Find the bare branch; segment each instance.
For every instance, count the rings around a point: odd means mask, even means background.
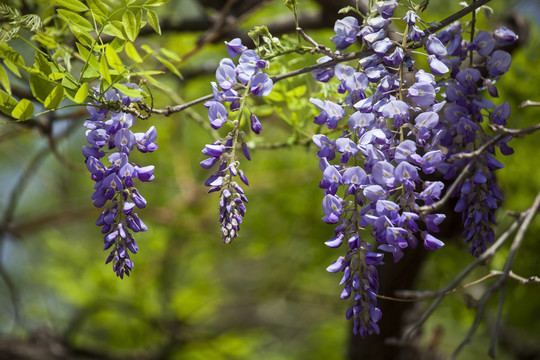
[[[490,124],[489,127],[494,131],[496,131],[502,134],[514,136],[512,137],[521,137],[535,132],[539,130],[540,130],[540,124],[539,124],[529,127],[521,129],[509,129],[499,125]]]
[[[520,108],[529,107],[540,107],[540,102],[534,102],[530,100],[525,100],[527,101],[523,101],[519,106]]]
[[[354,53],[344,54],[335,54],[333,60],[326,62],[291,71],[287,73],[275,76],[271,78],[274,83],[284,79],[307,73],[317,69],[325,68],[331,66],[344,62],[363,58],[368,56],[374,54],[374,50],[367,50]],[[455,21],[465,16],[491,0],[479,0],[458,12],[448,17],[437,24],[431,27],[426,30],[426,35],[436,32]],[[186,103],[174,106],[169,106],[164,109],[150,109],[151,113],[169,116],[173,113],[182,111],[192,106],[213,99],[213,93]]]
[[[499,301],[499,306],[496,323],[492,339],[492,343],[489,352],[490,356],[494,358],[496,340],[498,336],[498,331],[500,324],[500,319],[502,315],[502,307],[504,300],[504,285],[507,279],[515,256],[519,248],[524,237],[525,233],[537,212],[540,207],[540,192],[536,197],[531,208],[522,213],[523,219],[521,224],[512,244],[511,248],[503,269],[503,275],[494,282],[484,293],[479,303],[474,321],[470,328],[468,333],[464,339],[448,359],[454,359],[459,353],[464,346],[470,342],[480,323],[487,302],[493,293],[497,290],[502,287],[501,293]]]
[[[306,34],[302,28],[298,27],[296,29],[299,34],[309,43],[313,45],[314,47],[310,52],[311,54],[316,53],[321,53],[330,57],[333,59],[336,59],[336,55],[327,47],[321,44],[319,44],[315,41],[308,35]]]
[[[481,264],[489,263],[493,256],[509,237],[520,225],[527,215],[537,213],[538,207],[536,199],[532,207],[516,216],[516,219],[504,233],[499,237],[495,243],[476,259],[442,289],[438,291],[438,296],[437,298],[417,322],[412,325],[403,336],[403,340],[408,340],[417,329],[419,329],[432,314],[446,295],[447,292],[454,288],[477,266]],[[537,198],[537,201],[540,197],[540,192]]]

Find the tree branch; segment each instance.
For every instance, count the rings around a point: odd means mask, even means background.
[[[271,78],[274,83],[287,78],[293,77],[310,72],[314,70],[332,66],[344,62],[362,58],[374,54],[373,50],[360,51],[360,52],[344,54],[336,54],[334,59],[325,63],[317,64],[303,68],[291,71],[287,73],[275,76]],[[480,0],[444,19],[436,25],[432,26],[426,30],[426,35],[436,32],[455,21],[465,16],[491,0]],[[182,111],[190,107],[209,100],[213,99],[213,93],[200,98],[192,100],[186,103],[173,106],[168,106],[164,109],[149,109],[150,113],[159,114],[168,116],[174,113]]]
[[[459,353],[464,346],[470,342],[480,323],[487,302],[493,293],[497,290],[502,287],[500,295],[499,304],[496,323],[489,352],[489,355],[494,358],[495,356],[495,347],[500,325],[500,321],[502,314],[502,306],[504,302],[504,294],[505,284],[516,254],[521,244],[525,234],[540,207],[540,193],[538,193],[531,208],[523,213],[524,217],[522,222],[512,244],[511,248],[503,269],[503,275],[494,282],[484,293],[479,303],[474,321],[469,330],[468,334],[452,354],[449,359],[454,359]]]
[[[438,292],[437,298],[433,303],[417,322],[412,325],[402,337],[402,341],[407,341],[415,331],[419,329],[432,314],[446,295],[447,292],[454,288],[477,266],[481,264],[488,263],[494,255],[509,237],[519,226],[530,213],[534,214],[539,209],[536,199],[531,208],[517,215],[516,219],[504,233],[498,238],[496,242],[466,268],[448,284]],[[537,199],[537,201],[540,197],[540,193]]]

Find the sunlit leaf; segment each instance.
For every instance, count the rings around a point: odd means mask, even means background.
[[[104,55],[102,55],[100,59],[99,68],[100,68],[100,72],[102,76],[109,84],[113,82],[112,81],[109,71],[108,65]]]
[[[88,83],[83,83],[82,85],[77,91],[74,98],[74,101],[79,104],[84,103],[88,95]]]
[[[81,28],[89,31],[94,29],[91,23],[86,19],[80,15],[71,11],[62,9],[58,9],[57,12],[62,19],[71,24]]]
[[[114,69],[121,73],[124,71],[124,67],[121,60],[120,59],[115,51],[109,46],[108,45],[105,49],[105,54],[108,64]]]
[[[132,42],[127,42],[125,45],[125,52],[133,61],[137,63],[141,63],[143,60],[140,56]]]
[[[9,79],[5,70],[3,66],[0,65],[0,83],[9,95],[11,95],[11,88],[10,84]]]
[[[33,115],[34,110],[34,106],[31,101],[28,100],[23,98],[13,109],[11,116],[16,119],[23,120],[25,120],[29,118]]]
[[[152,10],[148,10],[147,13],[147,19],[149,23],[154,30],[154,31],[160,35],[161,35],[161,30],[158,17],[156,13]]]
[[[64,89],[62,85],[61,84],[57,84],[49,94],[46,98],[43,103],[46,108],[53,109],[57,108],[63,100],[64,98]]]
[[[81,12],[88,10],[88,7],[81,2],[77,0],[55,0],[55,3],[70,10]]]
[[[122,23],[124,26],[125,31],[127,36],[130,41],[134,41],[137,37],[139,30],[137,26],[136,18],[133,12],[132,12],[128,10],[123,14],[122,19]]]

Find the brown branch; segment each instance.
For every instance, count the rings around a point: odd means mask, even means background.
[[[348,61],[359,59],[374,54],[374,50],[367,50],[354,53],[335,55],[335,59],[324,63],[314,65],[291,71],[287,73],[275,76],[271,78],[274,83],[287,78],[293,77],[310,72],[314,70],[324,68]],[[473,4],[446,18],[436,25],[431,27],[426,30],[426,35],[437,31],[457,20],[465,16],[479,7],[487,3],[492,0],[479,0]],[[150,109],[151,113],[169,116],[173,113],[182,111],[190,107],[209,100],[213,99],[213,93],[186,103],[174,106],[168,106],[164,109]]]
[[[490,357],[495,357],[495,349],[502,313],[502,306],[504,302],[505,284],[516,254],[521,244],[525,234],[540,207],[540,193],[538,193],[531,207],[523,213],[524,217],[522,222],[512,244],[510,251],[505,263],[502,276],[495,281],[484,293],[479,303],[474,321],[470,328],[468,333],[461,343],[453,352],[449,359],[454,359],[459,353],[464,346],[470,342],[480,323],[487,302],[493,293],[502,287],[500,295],[499,304],[496,323],[489,352]]]
[[[513,232],[518,228],[520,224],[524,221],[525,217],[531,213],[536,213],[537,209],[536,200],[532,207],[516,216],[516,219],[504,233],[499,237],[495,243],[476,259],[442,289],[438,291],[438,295],[437,298],[428,309],[407,331],[402,338],[403,341],[407,341],[412,336],[415,331],[419,329],[432,314],[444,298],[446,292],[454,288],[478,265],[488,263],[499,249]]]
[[[533,133],[539,130],[540,130],[540,124],[539,124],[529,127],[521,129],[509,129],[499,125],[490,124],[489,127],[493,130],[505,135],[510,135],[514,137],[521,137],[525,135]]]

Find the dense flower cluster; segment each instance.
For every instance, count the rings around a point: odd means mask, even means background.
[[[251,160],[249,150],[244,140],[245,134],[240,128],[247,97],[251,94],[261,97],[266,96],[272,91],[273,82],[268,75],[261,71],[267,67],[267,61],[261,59],[255,51],[248,49],[242,44],[240,39],[236,38],[226,43],[227,51],[230,57],[222,59],[216,71],[217,84],[212,82],[214,98],[204,104],[208,109],[208,115],[212,128],[219,129],[228,122],[233,124],[233,128],[224,139],[206,145],[201,153],[210,157],[200,162],[203,168],[209,169],[219,162],[219,168],[206,180],[205,185],[210,187],[209,193],[220,191],[220,212],[221,234],[224,243],[230,243],[238,234],[246,209],[245,205],[248,201],[242,188],[236,180],[237,176],[245,185],[249,185],[247,177],[239,167],[240,163],[236,155],[237,148],[241,147],[243,154],[247,160]],[[261,123],[255,114],[250,112],[249,118],[250,128],[255,134],[259,134],[262,129]],[[231,112],[239,112],[235,120],[229,120]],[[239,56],[238,65],[232,60]]]
[[[469,245],[469,251],[476,256],[480,256],[494,239],[494,231],[489,224],[496,224],[494,212],[498,206],[497,202],[502,200],[502,196],[496,185],[493,171],[504,166],[494,158],[495,146],[492,146],[474,158],[461,158],[461,153],[471,153],[490,141],[493,136],[486,133],[482,127],[485,118],[489,118],[489,123],[505,126],[510,114],[510,107],[507,101],[495,108],[494,103],[482,96],[481,90],[487,89],[490,96],[497,97],[498,93],[494,83],[508,70],[511,60],[510,54],[497,48],[517,40],[517,36],[511,31],[505,28],[500,28],[494,32],[494,36],[484,31],[479,31],[472,42],[464,41],[461,36],[461,24],[456,22],[446,30],[439,33],[438,37],[443,44],[447,44],[448,52],[445,61],[452,70],[448,79],[445,83],[447,106],[445,110],[445,131],[441,137],[441,145],[448,149],[447,155],[450,162],[439,168],[447,180],[453,179],[461,169],[472,161],[470,175],[454,195],[459,197],[454,211],[461,212],[465,229],[462,236]],[[463,64],[471,54],[479,57],[477,66],[481,66],[487,71],[484,75],[469,63],[461,70]],[[509,136],[495,144],[505,156],[514,152],[506,143],[510,140]]]
[[[158,147],[155,143],[157,134],[153,126],[145,133],[133,133],[130,129],[135,120],[134,116],[128,113],[120,111],[110,111],[106,109],[99,103],[93,103],[86,108],[92,117],[83,123],[87,130],[86,135],[90,146],[83,146],[83,152],[87,168],[91,174],[91,179],[97,182],[94,186],[95,191],[91,196],[94,206],[99,208],[107,206],[97,220],[95,225],[102,226],[101,231],[104,235],[104,250],[112,248],[105,263],[113,262],[113,269],[120,278],[129,274],[133,267],[133,262],[130,258],[128,250],[134,254],[138,252],[138,247],[131,232],[147,231],[147,227],[134,211],[135,207],[140,209],[146,207],[146,201],[134,186],[134,180],[148,182],[154,179],[154,166],[141,166],[130,161],[129,155],[135,149],[143,153],[155,151]],[[126,106],[140,101],[141,97],[129,97],[113,90],[108,90],[103,95],[104,102],[116,102]],[[105,155],[110,165],[106,166],[101,160]],[[135,89],[140,90],[135,84],[124,84]],[[97,88],[95,93],[99,96]]]
[[[475,161],[475,170],[461,188],[456,211],[464,212],[465,240],[471,243],[472,252],[477,256],[494,236],[488,222],[494,223],[493,211],[500,196],[491,171],[503,166],[490,154],[484,153],[477,157],[453,161],[453,156],[463,152],[472,152],[489,139],[480,126],[486,110],[494,107],[492,102],[481,97],[479,91],[487,87],[492,96],[496,91],[493,83],[509,68],[509,54],[494,49],[495,40],[488,32],[479,32],[472,44],[462,39],[459,22],[439,34],[426,35],[418,26],[420,19],[414,10],[410,8],[403,19],[405,28],[402,45],[388,39],[389,25],[399,4],[392,0],[377,2],[375,11],[360,26],[356,18],[350,16],[336,22],[335,35],[331,39],[337,50],[342,50],[359,41],[374,53],[358,61],[361,69],[341,64],[317,70],[312,74],[317,81],[327,82],[334,77],[339,81],[337,93],[347,95],[340,101],[314,99],[310,100],[320,111],[313,122],[331,129],[343,129],[337,140],[322,134],[313,136],[323,176],[319,186],[326,192],[323,200],[324,222],[337,225],[334,237],[324,244],[334,249],[346,242],[346,253],[326,269],[330,272],[343,272],[341,299],[353,298],[353,304],[345,316],[354,321],[353,332],[362,336],[380,332],[377,323],[382,315],[377,305],[378,278],[377,267],[383,263],[383,252],[390,253],[395,263],[404,256],[404,248],[415,248],[420,240],[428,251],[440,248],[445,244],[434,236],[446,215],[421,210],[440,199],[445,185],[440,181],[428,181],[427,176],[439,171],[449,180],[469,161]],[[421,42],[426,52],[430,73],[419,70],[405,81],[405,74],[413,70],[414,63],[407,42]],[[472,51],[485,58],[488,75],[483,77],[478,69],[460,70],[462,63]],[[509,114],[509,104],[503,104],[489,114],[490,122],[503,125]],[[516,36],[507,29],[498,31],[497,37],[509,42]],[[498,144],[504,154],[507,148],[506,139]],[[368,232],[375,241],[370,244]]]

